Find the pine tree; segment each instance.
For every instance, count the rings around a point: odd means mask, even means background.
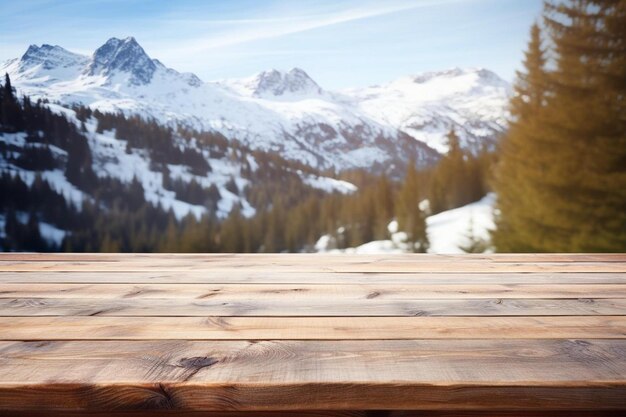
[[[162,240],[160,245],[159,250],[163,252],[175,252],[178,247],[180,247],[179,236],[179,230],[177,225],[176,220],[172,211],[169,211],[169,216],[167,228],[165,233],[162,237]],[[194,226],[195,229],[195,223]]]
[[[434,170],[430,190],[430,199],[431,207],[434,213],[462,206],[472,201],[473,196],[469,193],[467,170],[466,155],[461,147],[459,137],[453,128],[447,133],[448,151],[442,158]]]
[[[92,167],[92,157],[90,148],[86,138],[81,135],[75,135],[68,147],[68,155],[65,172],[68,180],[79,187],[80,189],[87,190],[92,187],[95,180],[95,174]]]
[[[22,110],[16,97],[14,88],[12,86],[8,73],[5,73],[5,79],[1,95],[2,99],[0,102],[0,129],[9,132],[16,132],[24,129],[24,123]]]
[[[425,214],[420,206],[420,202],[423,198],[417,171],[414,162],[410,162],[408,166],[404,181],[398,193],[396,204],[396,215],[399,225],[399,229],[407,232],[407,239],[413,252],[426,252],[429,246],[426,230]]]
[[[626,70],[625,60],[626,50],[626,9],[624,2],[603,0],[573,0],[546,4],[544,18],[555,58],[547,75],[538,74],[539,83],[528,82],[533,93],[512,102],[512,111],[517,118],[504,144],[496,184],[499,214],[494,241],[498,251],[546,251],[567,252],[626,251],[626,107],[624,103]],[[523,84],[532,78],[533,66],[529,64],[527,53],[526,78],[519,80]],[[529,53],[537,49],[531,40]]]
[[[466,253],[484,253],[489,247],[489,242],[485,239],[476,235],[474,221],[474,217],[472,216],[469,221],[467,230],[465,234],[466,240],[466,244],[460,246],[458,247]]]
[[[389,180],[385,174],[382,174],[376,185],[374,192],[376,193],[373,197],[375,206],[375,222],[373,230],[374,239],[386,239],[388,236],[388,225],[392,219],[394,214],[394,202],[392,186]]]
[[[111,253],[121,252],[121,246],[118,240],[113,239],[110,234],[106,234],[100,246],[100,252]]]
[[[500,159],[496,169],[494,184],[498,197],[496,221],[497,228],[493,234],[493,242],[500,252],[524,252],[536,250],[530,243],[539,226],[533,206],[536,200],[529,198],[529,194],[541,186],[541,176],[542,168],[537,159],[542,151],[539,124],[545,101],[547,76],[545,70],[546,60],[542,42],[541,30],[538,24],[531,26],[529,46],[525,54],[524,64],[525,72],[518,71],[514,88],[514,95],[510,103],[511,118],[509,125],[509,131],[500,144]]]
[[[235,204],[228,218],[224,222],[221,228],[220,233],[221,251],[232,253],[249,252],[250,251],[249,244],[247,237],[245,223],[245,219],[242,215],[239,206]]]
[[[15,101],[14,93],[9,74],[5,72],[5,81],[3,87],[3,92],[2,96],[7,98],[13,101]]]

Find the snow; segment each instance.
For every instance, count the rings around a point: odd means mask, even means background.
[[[461,138],[462,144],[469,146],[480,144],[476,139],[487,139],[492,138],[506,128],[506,110],[510,89],[509,85],[492,72],[479,68],[455,69],[445,71],[424,73],[419,75],[400,78],[385,85],[359,89],[344,90],[343,93],[352,100],[356,99],[358,108],[368,116],[380,123],[394,126],[442,153],[448,151],[445,136],[453,126]]]
[[[206,211],[205,207],[191,204],[175,199],[175,192],[162,188],[162,173],[150,170],[150,160],[145,152],[132,149],[132,153],[126,154],[126,141],[109,136],[112,132],[105,132],[104,134],[90,133],[90,145],[94,159],[94,169],[98,176],[116,178],[123,182],[128,184],[135,178],[140,181],[144,191],[144,198],[152,204],[161,206],[166,210],[172,210],[177,219],[181,219],[192,213],[196,218],[200,218]],[[87,130],[94,131],[96,126],[90,126]]]
[[[38,225],[40,234],[44,240],[53,245],[60,246],[66,234],[66,231],[58,228],[48,223],[44,222],[39,222]],[[0,238],[6,237],[5,227],[6,223],[6,219],[5,215],[0,214]],[[16,215],[17,220],[24,225],[28,220],[28,213],[22,212],[17,212]]]
[[[135,178],[140,181],[144,190],[144,198],[151,203],[162,207],[166,210],[172,210],[177,219],[181,219],[191,214],[197,218],[207,213],[207,207],[187,203],[175,198],[175,193],[162,187],[163,176],[161,172],[155,172],[150,169],[150,159],[144,150],[132,149],[130,153],[126,152],[127,141],[123,138],[119,139],[115,138],[115,131],[106,131],[102,133],[96,133],[97,122],[92,118],[86,122],[87,134],[94,161],[94,170],[98,176],[116,178],[125,183],[129,183]],[[237,163],[226,160],[206,158],[213,170],[205,176],[192,175],[188,166],[168,164],[171,177],[188,183],[193,180],[205,188],[216,185],[222,197],[218,204],[218,211],[216,215],[221,218],[227,217],[235,204],[242,204],[242,215],[249,217],[255,214],[254,208],[244,199],[229,192],[225,187],[230,179],[234,178],[238,186],[242,191],[248,185],[248,181],[240,177],[240,167]],[[184,142],[177,138],[184,146],[195,147],[195,141]],[[253,157],[249,157],[247,162],[256,164]]]
[[[495,194],[490,193],[479,201],[462,207],[442,212],[427,218],[427,230],[430,243],[430,252],[435,253],[463,253],[462,246],[466,246],[469,242],[469,235],[472,234],[477,239],[489,239],[489,230],[495,228],[493,217],[493,209],[495,201]]]
[[[432,162],[438,157],[433,148],[442,153],[448,150],[443,137],[452,126],[456,128],[465,146],[480,145],[491,140],[505,128],[507,101],[510,87],[495,74],[484,69],[454,69],[400,78],[385,85],[332,92],[324,90],[301,69],[295,68],[289,71],[270,70],[245,79],[203,82],[192,74],[177,72],[150,58],[132,38],[107,42],[113,49],[125,44],[126,50],[116,52],[95,63],[96,58],[73,53],[58,46],[31,46],[23,58],[10,60],[0,66],[0,72],[7,71],[19,93],[50,100],[49,108],[78,123],[75,114],[68,106],[79,102],[93,109],[152,117],[167,124],[180,123],[193,128],[216,131],[256,149],[278,153],[287,159],[297,160],[320,169],[335,168],[341,170],[353,168],[394,167],[396,161],[409,159],[405,149],[400,144],[401,135],[408,134],[426,145],[419,147],[418,162]],[[126,154],[126,140],[114,138],[115,132],[95,133],[96,123],[93,119],[86,122],[95,171],[98,175],[114,177],[126,183],[135,178],[141,181],[147,201],[173,211],[179,219],[191,214],[198,217],[207,212],[207,208],[177,200],[174,192],[162,188],[162,173],[152,171],[145,151],[135,149]],[[239,163],[225,158],[208,160],[213,170],[205,176],[193,175],[186,166],[169,165],[171,176],[186,182],[195,181],[205,187],[216,186],[220,193],[217,216],[223,218],[237,205],[245,216],[252,216],[256,211],[243,196],[234,194],[226,189],[226,184],[233,178],[240,191],[251,185],[242,177]],[[437,214],[428,220],[432,252],[458,251],[468,227],[467,211],[474,220],[475,234],[480,237],[489,223],[484,207],[477,203],[473,208]],[[42,177],[78,207],[87,196],[67,181],[61,169],[41,172]],[[354,184],[328,177],[300,174],[304,182],[315,188],[328,192],[353,193],[357,188]],[[391,250],[406,250],[397,223],[388,240],[369,243],[354,251]],[[0,158],[0,171],[15,172],[30,184],[37,173],[18,168]],[[18,147],[25,146],[25,134],[2,134],[0,140]],[[258,168],[257,162],[248,154],[247,161],[253,172]],[[62,149],[52,148],[55,154],[63,153]]]
[[[505,106],[508,95],[508,85],[494,74],[482,69],[453,70],[402,78],[383,86],[333,92],[324,90],[301,69],[295,68],[289,71],[270,70],[245,79],[202,82],[192,74],[182,74],[148,57],[139,46],[135,45],[122,55],[129,60],[119,63],[116,58],[107,66],[91,57],[74,54],[59,47],[51,49],[39,48],[36,58],[7,61],[0,69],[9,73],[20,94],[57,101],[64,105],[79,103],[107,112],[135,113],[173,124],[179,123],[203,130],[215,130],[230,138],[235,138],[255,149],[278,152],[287,159],[297,160],[321,169],[367,168],[407,157],[398,144],[398,135],[403,132],[441,152],[446,150],[444,137],[450,127],[457,127],[463,144],[476,145],[502,131],[505,123]],[[426,161],[436,157],[436,152],[429,147],[419,146],[419,159]],[[111,46],[132,44],[134,39],[110,41]]]
[[[369,242],[352,249],[346,249],[344,253],[365,254],[370,254],[393,253],[404,253],[405,250],[396,246],[393,241],[389,240],[381,240]]]
[[[135,178],[140,181],[144,190],[144,199],[156,206],[160,206],[165,210],[172,210],[177,219],[182,219],[190,214],[198,218],[207,213],[206,207],[177,200],[174,192],[162,187],[162,173],[150,170],[150,159],[145,150],[134,149],[129,153],[125,152],[127,141],[115,138],[115,131],[106,131],[102,133],[96,133],[97,122],[93,118],[86,121],[87,135],[93,159],[93,168],[98,176],[115,178],[127,184]],[[225,218],[236,205],[240,206],[242,215],[246,217],[252,216],[257,212],[245,198],[234,194],[226,189],[226,184],[233,178],[239,189],[243,191],[249,185],[249,181],[241,177],[240,164],[227,158],[221,159],[206,158],[213,170],[205,176],[198,176],[190,173],[189,167],[180,165],[168,165],[171,177],[188,183],[193,180],[205,188],[215,185],[218,189],[222,198],[218,202],[218,209],[216,215],[220,218]],[[17,167],[0,157],[0,172],[9,172],[19,176],[30,186],[38,173],[55,190],[76,206],[80,207],[84,199],[89,197],[68,181],[61,169],[35,172]],[[27,145],[25,132],[12,134],[4,133],[0,135],[0,141],[20,148]],[[50,110],[64,115],[78,124],[74,111],[51,103]],[[258,165],[252,156],[248,156],[247,160],[252,169],[257,169]],[[66,154],[62,149],[52,146],[51,150],[57,155]],[[350,184],[339,182],[333,186],[348,188]],[[193,147],[196,142],[190,141],[183,144]],[[29,146],[43,146],[43,144],[30,143]]]
[[[389,223],[387,228],[389,233],[392,234],[397,233],[399,229],[399,225],[397,221],[398,220],[393,220]]]
[[[329,235],[322,235],[315,244],[314,247],[316,252],[325,252],[334,249],[335,243],[333,237]]]
[[[55,170],[51,171],[45,171],[41,172],[42,178],[47,181],[54,190],[60,194],[63,195],[66,201],[70,202],[77,207],[81,207],[84,199],[87,198],[85,194],[67,180],[63,171],[59,170]],[[27,181],[29,185],[31,184],[34,179],[34,174],[30,171],[23,171],[19,174],[30,177]]]
[[[306,72],[299,68],[293,68],[288,71],[283,71],[274,69],[261,72],[251,77],[240,79],[227,79],[220,82],[228,87],[234,92],[243,96],[267,98],[282,101],[291,101],[301,99],[307,97],[315,97],[323,94],[323,90],[310,78]]]
[[[254,157],[251,155],[247,155],[246,158],[248,163],[250,167],[251,172],[256,172],[258,168],[258,164]]]
[[[426,218],[427,232],[430,243],[429,253],[449,254],[464,253],[461,247],[467,246],[470,242],[470,230],[475,239],[483,239],[489,242],[489,231],[495,228],[493,220],[493,212],[496,194],[490,193],[478,201],[465,206],[439,213]],[[315,252],[338,253],[365,254],[403,253],[410,252],[406,233],[398,230],[398,222],[394,220],[389,223],[388,228],[391,239],[372,241],[354,248],[336,249],[336,243],[333,237],[329,235],[321,236],[314,246]]]
[[[26,140],[27,134],[24,132],[19,132],[17,133],[3,133],[0,137],[0,141],[5,143],[8,145],[12,145],[18,147],[23,147],[27,144]]]
[[[39,222],[38,227],[39,225],[39,230],[41,235],[47,242],[55,245],[60,246],[67,232],[48,223],[43,222]]]
[[[305,183],[314,188],[322,190],[328,192],[328,193],[337,192],[344,194],[350,194],[354,192],[358,189],[355,185],[349,182],[328,177],[318,176],[303,176],[301,172],[300,173]]]
[[[32,185],[37,174],[50,185],[53,190],[64,196],[66,200],[77,207],[81,207],[83,200],[88,197],[81,191],[67,180],[63,171],[57,169],[53,170],[41,171],[36,172],[22,169],[0,158],[0,173],[8,172],[13,175],[18,175],[28,186]],[[0,134],[0,142],[4,136]]]

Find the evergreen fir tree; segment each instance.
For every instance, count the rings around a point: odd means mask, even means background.
[[[375,205],[375,210],[374,239],[384,239],[388,238],[388,225],[393,218],[394,214],[394,200],[392,186],[389,180],[385,174],[382,174],[374,190],[375,194],[373,197]]]
[[[9,132],[16,132],[24,129],[24,123],[22,111],[18,101],[8,73],[6,73],[1,95],[0,108],[0,129]]]
[[[489,242],[485,239],[481,237],[476,236],[474,222],[474,217],[470,217],[467,230],[465,236],[467,240],[466,244],[459,247],[466,253],[484,253],[489,247]]]
[[[492,236],[495,245],[500,252],[524,252],[536,250],[530,243],[539,226],[533,206],[536,200],[528,198],[533,191],[541,186],[541,167],[537,159],[542,150],[540,125],[541,113],[545,103],[547,75],[545,71],[546,59],[539,25],[535,24],[531,27],[529,44],[525,56],[524,63],[525,71],[518,71],[514,88],[514,95],[510,103],[511,118],[508,132],[500,144],[500,159],[496,169],[494,184],[498,197],[496,220],[497,227]]]
[[[454,129],[451,129],[447,136],[449,150],[442,158],[439,162],[434,171],[430,189],[430,201],[433,214],[453,208],[459,207],[482,197],[473,195],[471,191],[474,187],[469,180],[474,179],[468,173],[468,165],[466,160],[467,156],[461,147],[459,138]]]
[[[398,193],[396,204],[396,215],[400,229],[407,233],[407,240],[413,252],[426,252],[429,246],[426,230],[425,214],[420,206],[420,202],[423,198],[417,171],[413,160],[408,166],[404,181]]]
[[[524,104],[512,101],[512,110],[517,118],[504,145],[496,183],[499,215],[494,241],[498,251],[605,252],[626,250],[626,106],[623,101],[626,91],[626,30],[626,9],[623,2],[603,0],[573,0],[546,4],[544,16],[555,58],[547,77],[539,73],[539,83],[528,82],[534,94],[528,94]],[[527,54],[526,71],[529,76],[521,81],[531,80],[532,67]],[[529,53],[537,49],[531,40]]]

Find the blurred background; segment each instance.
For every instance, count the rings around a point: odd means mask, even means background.
[[[626,0],[541,0],[285,1],[196,1],[162,2],[105,0],[0,2],[0,248],[4,251],[143,252],[335,252],[339,253],[626,252]]]

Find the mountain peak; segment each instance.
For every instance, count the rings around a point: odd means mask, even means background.
[[[35,44],[31,44],[27,50],[22,57],[22,59],[27,59],[45,54],[51,51],[56,50],[61,50],[65,51],[63,48],[57,45],[55,46],[47,44],[43,44],[39,46]]]
[[[434,79],[447,79],[468,76],[472,76],[476,78],[476,80],[497,85],[507,86],[506,82],[493,72],[484,68],[473,68],[475,67],[465,68],[454,67],[446,70],[434,71],[421,73],[411,77],[412,82],[419,84],[426,83]]]
[[[78,62],[83,61],[85,57],[71,52],[57,45],[43,44],[40,46],[33,44],[27,50],[20,59],[20,63],[22,67],[31,67],[37,65],[42,65],[42,69],[49,70],[59,67],[65,67],[77,64]]]
[[[140,85],[149,83],[156,69],[156,64],[147,54],[134,37],[128,37],[124,39],[120,39],[113,37],[95,51],[92,57],[92,61],[87,71],[91,75],[104,74],[102,75],[110,76],[117,72],[130,74],[129,83],[135,85]]]
[[[125,45],[129,45],[133,47],[137,47],[142,48],[138,43],[134,37],[130,36],[123,39],[121,39],[114,37],[109,38],[101,48],[105,47],[110,48],[117,49],[122,47]]]
[[[273,69],[259,73],[253,80],[253,95],[258,97],[271,96],[281,96],[289,94],[296,94],[300,95],[307,94],[321,94],[322,90],[316,82],[303,70],[299,68],[293,68],[286,72]]]

